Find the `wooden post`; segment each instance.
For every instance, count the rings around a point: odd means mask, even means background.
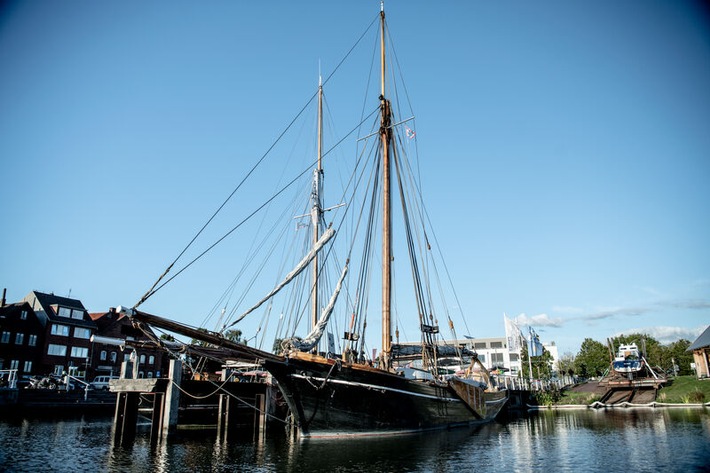
[[[166,437],[176,429],[178,421],[178,412],[180,397],[179,387],[182,376],[182,365],[180,361],[176,360],[170,360],[169,371],[169,378],[170,382],[166,390],[164,404],[164,410],[163,415],[161,436]]]
[[[155,445],[161,437],[163,426],[164,407],[165,393],[159,392],[153,393],[153,407],[151,421],[150,439],[151,445]]]
[[[138,397],[134,393],[122,392],[117,394],[117,398],[114,421],[114,445],[126,445],[133,441],[135,437],[138,409]],[[131,378],[132,370],[132,363],[125,361],[121,364],[120,376],[122,379]]]
[[[255,394],[255,405],[256,409],[254,413],[254,437],[255,441],[259,442],[263,441],[265,436],[266,426],[266,396],[263,394]]]
[[[123,392],[118,394],[116,406],[116,410],[114,424],[114,445],[127,445],[133,441],[135,437],[138,412],[139,393],[129,392]]]
[[[226,441],[228,440],[228,435],[230,431],[234,430],[235,425],[234,419],[234,415],[236,415],[237,407],[232,401],[231,396],[227,394],[220,394],[219,397],[218,426],[218,436],[221,440]]]

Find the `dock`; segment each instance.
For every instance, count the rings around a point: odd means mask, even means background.
[[[221,381],[182,379],[182,363],[172,359],[168,378],[137,379],[123,376],[110,382],[110,390],[117,398],[114,421],[114,445],[125,445],[134,442],[139,416],[150,421],[150,443],[156,443],[180,430],[216,430],[220,438],[224,440],[234,435],[251,435],[255,440],[265,436],[267,421],[271,418],[280,419],[277,410],[278,389],[265,382],[238,382],[225,375]]]

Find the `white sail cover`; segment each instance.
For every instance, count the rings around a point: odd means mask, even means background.
[[[270,293],[241,315],[233,322],[229,325],[225,324],[222,329],[223,331],[244,319],[247,315],[255,310],[281,290],[288,284],[306,268],[316,255],[333,236],[336,231],[332,228],[328,228],[317,242],[292,271],[286,275],[285,279],[274,288]]]
[[[320,317],[317,323],[310,333],[303,340],[291,339],[287,343],[294,348],[304,351],[308,351],[315,347],[322,336],[336,302],[344,280],[348,270],[348,264],[346,263],[335,289],[327,305],[322,312]]]

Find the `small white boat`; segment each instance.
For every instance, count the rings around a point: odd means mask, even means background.
[[[644,366],[644,361],[636,344],[632,343],[627,345],[621,345],[619,348],[613,363],[613,369],[618,373],[626,375],[632,375],[641,371]]]

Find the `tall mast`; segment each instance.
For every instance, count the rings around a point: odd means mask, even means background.
[[[312,240],[314,247],[320,238],[320,216],[322,212],[321,197],[323,172],[322,165],[322,99],[323,95],[322,80],[319,74],[318,105],[318,127],[317,150],[317,166],[314,171],[313,180],[311,217],[313,232]],[[316,327],[319,317],[318,282],[318,257],[317,253],[312,262],[312,293],[311,328]]]
[[[380,130],[383,158],[383,226],[382,259],[383,268],[382,275],[382,359],[384,369],[390,368],[391,342],[391,273],[392,251],[391,244],[392,240],[391,229],[390,159],[390,152],[389,147],[391,139],[391,131],[390,127],[391,119],[390,103],[385,97],[385,24],[384,1],[381,5],[381,92],[380,100],[381,104],[381,126]]]

